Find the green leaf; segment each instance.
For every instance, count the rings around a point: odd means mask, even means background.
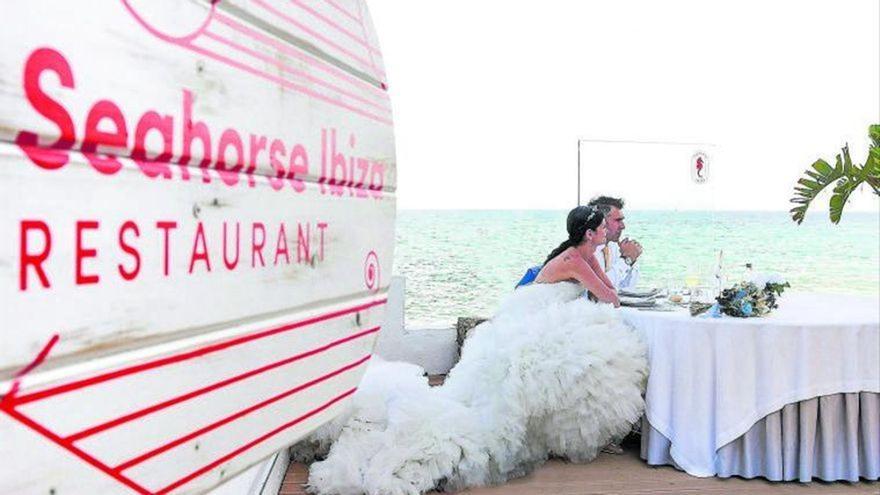
[[[842,214],[842,210],[845,203],[845,199],[841,194],[836,194],[831,197],[829,204],[829,208],[830,218],[833,224],[838,224]]]
[[[876,195],[880,196],[880,124],[871,124],[869,128],[869,136],[872,143],[864,164],[853,163],[848,144],[843,145],[840,154],[835,155],[834,167],[822,159],[816,160],[804,173],[795,186],[790,202],[799,205],[790,210],[793,220],[801,224],[811,203],[827,186],[832,185],[833,193],[829,201],[829,213],[831,221],[836,224],[840,221],[844,207],[848,202],[850,195],[862,184],[867,183]]]
[[[812,166],[818,173],[824,175],[828,175],[832,173],[833,169],[824,159],[819,159],[813,163]],[[807,173],[812,175],[810,171],[807,171]]]
[[[821,184],[817,182],[802,178],[798,180],[799,185],[800,184],[815,191],[820,190],[824,187],[825,184]]]
[[[842,148],[843,162],[843,171],[844,175],[852,175],[853,171],[853,166],[849,150],[848,144]]]
[[[869,126],[869,136],[872,141],[875,148],[880,148],[880,124],[874,124]]]
[[[805,205],[790,209],[790,213],[792,214],[792,219],[799,224],[803,222],[807,210],[807,206]]]

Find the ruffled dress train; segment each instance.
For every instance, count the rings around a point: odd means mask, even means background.
[[[323,459],[311,464],[308,489],[319,494],[415,494],[437,489],[451,490],[498,483],[527,474],[552,456],[579,462],[591,461],[610,440],[624,436],[644,411],[643,391],[647,373],[644,343],[611,306],[594,303],[584,298],[580,287],[574,283],[534,284],[519,288],[505,300],[492,319],[475,328],[463,347],[461,358],[440,387],[429,387],[419,366],[373,359],[349,410],[293,448],[294,458],[307,461]]]

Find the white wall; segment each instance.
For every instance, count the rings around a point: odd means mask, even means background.
[[[374,353],[387,360],[396,360],[414,363],[422,367],[430,374],[445,374],[458,359],[458,351],[455,340],[456,336],[455,327],[443,327],[407,329],[405,324],[404,307],[405,279],[401,277],[392,277],[386,309],[386,319],[378,338]]]

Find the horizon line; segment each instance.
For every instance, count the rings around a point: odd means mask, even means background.
[[[790,214],[790,210],[772,209],[719,209],[715,210],[709,209],[687,208],[623,208],[627,211],[641,211],[648,212],[652,211],[665,212],[713,212],[736,213],[783,213]],[[505,208],[501,207],[493,208],[474,207],[456,208],[434,207],[420,207],[416,208],[406,207],[398,207],[397,211],[537,211],[556,212],[563,211],[567,211],[571,208]],[[863,209],[847,210],[843,212],[842,219],[847,213],[858,214],[876,214],[880,215],[880,208],[871,210]],[[828,215],[828,210],[813,210],[806,213],[809,216],[820,214]]]

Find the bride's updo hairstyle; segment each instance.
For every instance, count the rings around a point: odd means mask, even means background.
[[[581,244],[587,231],[590,230],[594,231],[601,225],[605,215],[599,207],[586,205],[588,206],[578,206],[570,211],[567,218],[567,230],[569,238],[563,242],[555,249],[551,252],[544,263],[546,265],[547,263],[570,247],[575,247]]]

